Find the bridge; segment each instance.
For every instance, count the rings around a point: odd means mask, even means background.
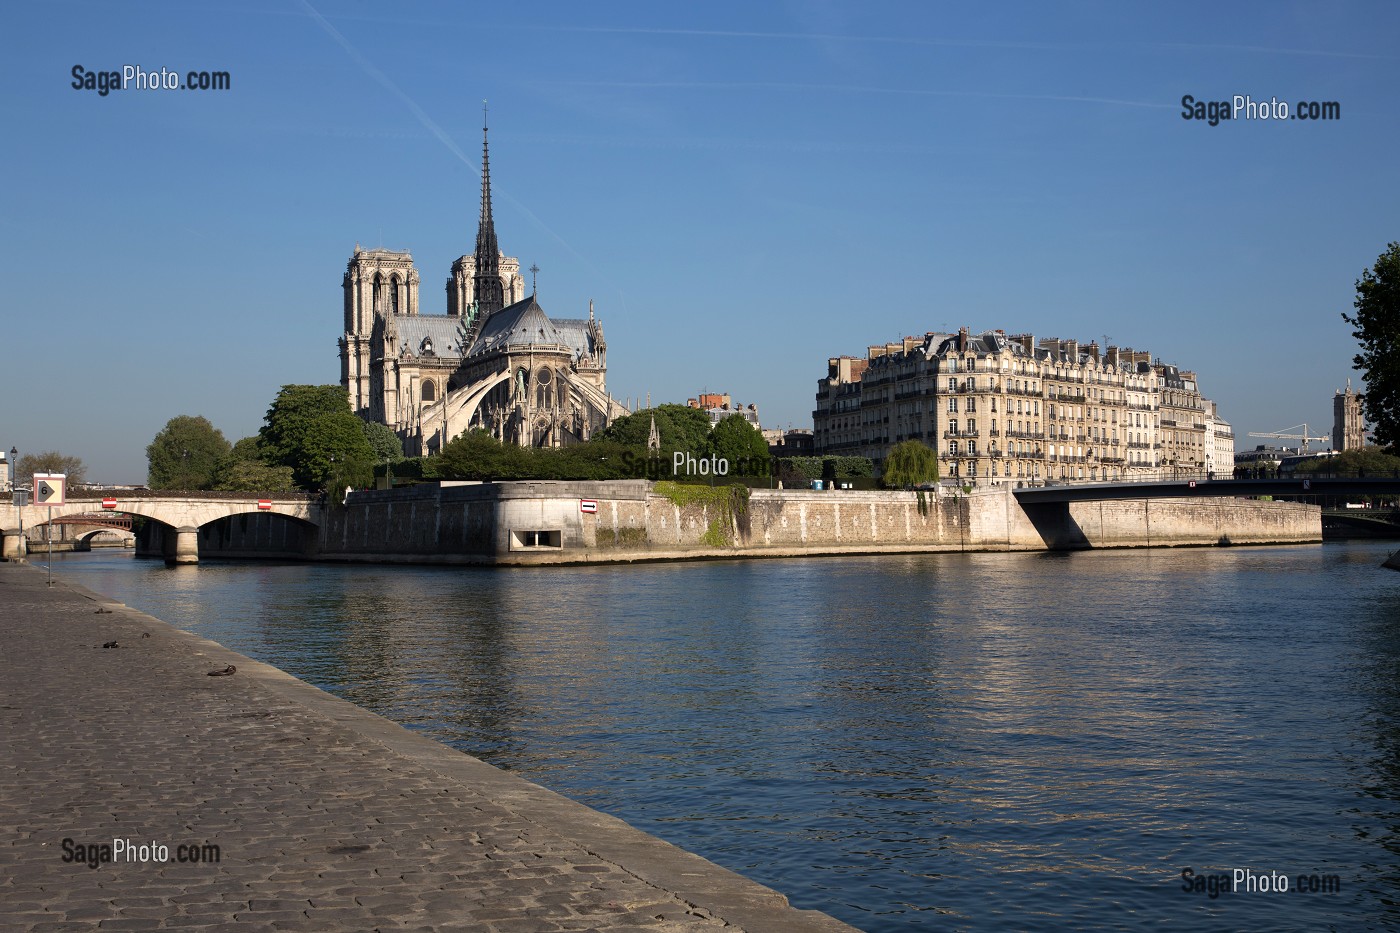
[[[83,515],[84,524],[92,524],[91,513],[98,511],[111,516],[138,516],[159,524],[167,533],[160,535],[162,550],[168,563],[182,564],[199,562],[198,537],[200,528],[237,515],[276,514],[312,527],[319,527],[323,521],[323,506],[320,498],[305,494],[285,493],[263,497],[250,493],[178,492],[164,493],[133,489],[107,495],[89,492],[70,493],[65,506],[17,506],[0,502],[0,533],[3,537],[3,558],[7,560],[22,558],[27,550],[22,530]]]
[[[1391,474],[1369,475],[1329,475],[1266,479],[1189,479],[1142,482],[1104,483],[1082,483],[1028,487],[1013,490],[1015,497],[1024,505],[1078,502],[1076,501],[1204,497],[1248,498],[1266,496],[1281,498],[1384,496],[1400,497],[1400,475]]]

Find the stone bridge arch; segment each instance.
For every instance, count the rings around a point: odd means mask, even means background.
[[[164,554],[169,563],[198,563],[198,530],[218,520],[240,515],[275,514],[318,529],[323,520],[321,503],[307,498],[260,498],[247,495],[225,498],[217,496],[124,496],[118,495],[112,512],[147,518],[169,528]],[[4,536],[4,559],[22,557],[25,550],[20,528],[41,526],[53,519],[101,510],[99,499],[70,499],[62,506],[30,506],[19,508],[9,504],[0,504],[0,532]]]

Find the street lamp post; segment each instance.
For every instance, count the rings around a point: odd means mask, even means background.
[[[13,446],[10,453],[12,466],[11,471],[11,484],[13,501],[17,508],[19,517],[19,539],[16,550],[17,556],[23,557],[20,551],[26,549],[25,542],[23,520],[23,510],[25,495],[19,490],[18,475],[18,464],[19,460],[17,446]]]

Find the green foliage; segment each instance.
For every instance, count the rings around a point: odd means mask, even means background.
[[[748,475],[767,475],[770,460],[768,445],[760,433],[742,414],[734,414],[721,419],[711,430],[706,443],[708,455],[728,460],[732,472]]]
[[[710,432],[708,413],[679,404],[664,404],[654,408],[642,410],[618,419],[598,435],[601,438],[645,451],[649,436],[651,421],[654,416],[663,452],[668,455],[677,450],[699,456],[705,449],[705,444]]]
[[[873,473],[873,464],[868,458],[847,456],[838,457],[796,457],[784,458],[779,461],[780,474],[786,484],[805,483],[817,479],[851,479],[872,477]]]
[[[257,437],[246,437],[237,441],[226,455],[219,460],[214,469],[209,488],[222,491],[275,493],[292,491],[296,488],[291,468],[270,463],[265,458]]]
[[[395,462],[387,468],[383,465],[376,466],[375,473],[376,477],[392,473],[396,485],[421,481],[430,481],[449,478],[440,474],[440,457],[432,456],[408,458]]]
[[[36,473],[53,473],[66,474],[68,487],[80,485],[86,480],[86,468],[81,459],[75,456],[65,455],[57,451],[46,451],[38,454],[27,454],[21,456],[15,466],[14,482],[32,485],[32,476]]]
[[[1400,450],[1400,444],[1400,242],[1392,242],[1380,256],[1372,270],[1364,270],[1356,284],[1355,315],[1342,314],[1343,319],[1354,327],[1353,336],[1360,342],[1361,350],[1354,358],[1354,366],[1363,373],[1366,385],[1363,400],[1365,414],[1372,427],[1375,439],[1383,446]]]
[[[471,431],[463,434],[449,443],[440,456],[431,459],[431,471],[440,479],[498,481],[525,480],[597,480],[643,478],[641,467],[654,466],[657,471],[669,475],[670,460],[650,460],[644,450],[600,437],[583,444],[559,448],[524,448],[502,443],[486,431]],[[395,476],[403,475],[396,465]]]
[[[231,446],[222,433],[204,417],[181,415],[170,419],[147,448],[148,466],[147,487],[156,490],[204,490],[213,488],[215,473],[221,461],[229,455]]]
[[[533,478],[529,462],[529,452],[517,446],[503,444],[487,431],[475,430],[464,433],[450,442],[437,458],[437,471],[441,478],[452,480],[509,480]]]
[[[385,425],[374,421],[362,420],[362,429],[369,444],[376,462],[381,463],[385,461],[395,462],[404,459],[402,441],[394,431]]]
[[[1312,474],[1316,473],[1363,474],[1373,475],[1390,474],[1400,471],[1400,456],[1393,455],[1378,447],[1368,447],[1363,449],[1344,451],[1336,456],[1304,461],[1296,465],[1293,472]]]
[[[291,468],[297,487],[309,490],[328,488],[333,490],[368,485],[372,478],[374,454],[363,428],[364,422],[350,411],[346,390],[339,386],[288,385],[283,387],[267,413],[259,438],[259,445],[265,459],[272,463]]]
[[[290,492],[296,488],[291,468],[283,466],[274,466],[260,460],[235,459],[231,457],[222,460],[213,475],[210,488],[224,491],[270,493]]]
[[[901,488],[929,482],[935,482],[939,479],[937,456],[933,450],[918,440],[907,440],[897,444],[891,448],[883,464],[882,477],[885,486],[892,488]]]
[[[750,489],[740,484],[713,487],[664,481],[656,482],[653,490],[681,508],[700,503],[710,507],[710,520],[706,531],[701,538],[701,543],[713,547],[725,547],[734,543],[733,537],[736,526],[747,534]]]
[[[647,534],[645,528],[619,528],[615,533],[611,528],[599,528],[596,532],[596,546],[600,548],[641,548],[647,545]]]

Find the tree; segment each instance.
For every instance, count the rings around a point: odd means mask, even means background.
[[[488,432],[474,429],[450,441],[438,458],[438,473],[446,479],[503,480],[533,478],[528,450],[512,445],[503,444]]]
[[[1400,457],[1390,454],[1378,447],[1348,450],[1331,457],[1321,457],[1299,463],[1294,469],[1295,473],[1310,473],[1378,476],[1400,472]]]
[[[907,439],[891,448],[884,462],[882,473],[882,482],[887,487],[897,488],[937,481],[939,477],[937,457],[934,451],[920,441]]]
[[[362,428],[373,453],[376,462],[388,461],[393,462],[404,459],[402,442],[397,434],[387,426],[378,422],[362,420]]]
[[[307,490],[367,485],[371,482],[374,453],[362,427],[363,421],[350,411],[347,391],[339,386],[284,385],[266,415],[258,443],[264,459],[271,463],[291,468],[297,487]]]
[[[645,450],[653,417],[656,424],[663,452],[683,451],[697,456],[701,455],[710,432],[710,422],[706,412],[677,404],[664,404],[655,408],[645,409],[619,418],[600,434],[601,438]]]
[[[1364,270],[1356,284],[1355,315],[1341,315],[1354,328],[1353,335],[1361,344],[1361,352],[1354,357],[1354,366],[1363,373],[1366,386],[1362,401],[1367,420],[1371,423],[1375,439],[1383,446],[1395,449],[1400,442],[1400,242],[1391,242],[1371,270]]]
[[[221,460],[229,455],[231,446],[222,433],[204,417],[180,415],[170,419],[147,448],[149,488],[160,490],[200,490],[212,488],[215,471]]]
[[[215,467],[210,488],[225,491],[277,493],[291,491],[296,488],[291,468],[270,463],[264,457],[257,437],[248,437],[239,440]]]
[[[16,464],[14,483],[32,485],[32,476],[36,473],[58,473],[67,475],[67,483],[70,488],[84,483],[86,468],[81,459],[75,456],[69,456],[56,451],[46,451],[41,453],[22,455]]]
[[[719,421],[711,431],[706,445],[711,456],[727,459],[731,472],[737,475],[766,475],[769,471],[769,448],[761,433],[741,414],[732,414]]]

